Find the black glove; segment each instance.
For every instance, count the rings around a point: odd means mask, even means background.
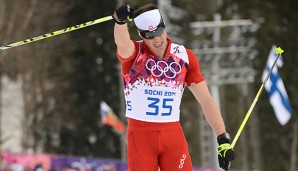
[[[129,19],[130,22],[134,17],[134,8],[133,8],[129,5],[123,5],[119,7],[115,10],[113,15],[112,16],[114,20],[116,23],[121,25],[126,23]]]
[[[234,151],[230,143],[230,137],[228,133],[223,133],[217,137],[218,145],[219,143],[218,150],[218,159],[220,168],[225,169],[223,170],[227,170],[229,169],[231,165],[231,161],[234,160],[235,156]]]

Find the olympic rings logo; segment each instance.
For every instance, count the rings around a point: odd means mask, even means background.
[[[176,77],[176,75],[180,73],[182,70],[181,66],[176,62],[172,62],[168,65],[169,64],[164,61],[158,61],[157,63],[152,59],[148,59],[146,63],[146,67],[149,71],[150,69],[151,74],[155,76],[155,77],[159,77],[163,75],[167,77],[168,78],[172,78]]]

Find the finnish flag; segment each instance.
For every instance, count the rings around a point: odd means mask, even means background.
[[[274,67],[266,84],[265,83],[265,88],[269,94],[270,98],[270,103],[274,110],[276,116],[281,125],[285,125],[289,120],[291,117],[291,107],[288,96],[286,92],[285,87],[278,71],[278,67],[282,67],[283,63],[282,56],[280,56],[276,64],[277,66]],[[265,80],[266,77],[277,56],[275,52],[276,46],[274,45],[271,50],[267,61],[267,64],[262,76],[262,80]]]

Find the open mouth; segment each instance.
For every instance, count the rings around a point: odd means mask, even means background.
[[[157,42],[159,43],[155,43],[154,46],[154,47],[158,48],[162,47],[163,42]]]

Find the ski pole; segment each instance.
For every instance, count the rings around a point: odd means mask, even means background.
[[[13,43],[6,45],[0,47],[0,52],[5,50],[11,48],[27,44],[45,39],[56,36],[62,34],[66,33],[80,29],[97,24],[108,21],[112,19],[112,16],[107,16],[102,18],[87,22],[77,25],[73,26],[63,29],[42,35],[24,40]]]
[[[277,47],[276,50],[277,57],[276,58],[272,66],[271,66],[270,70],[267,74],[264,81],[261,86],[250,107],[240,127],[237,132],[235,137],[232,142],[231,146],[232,146],[233,149],[235,145],[245,125],[253,110],[259,98],[259,97],[263,90],[265,85],[267,82],[273,69],[282,53],[285,51],[280,48],[281,47]]]

